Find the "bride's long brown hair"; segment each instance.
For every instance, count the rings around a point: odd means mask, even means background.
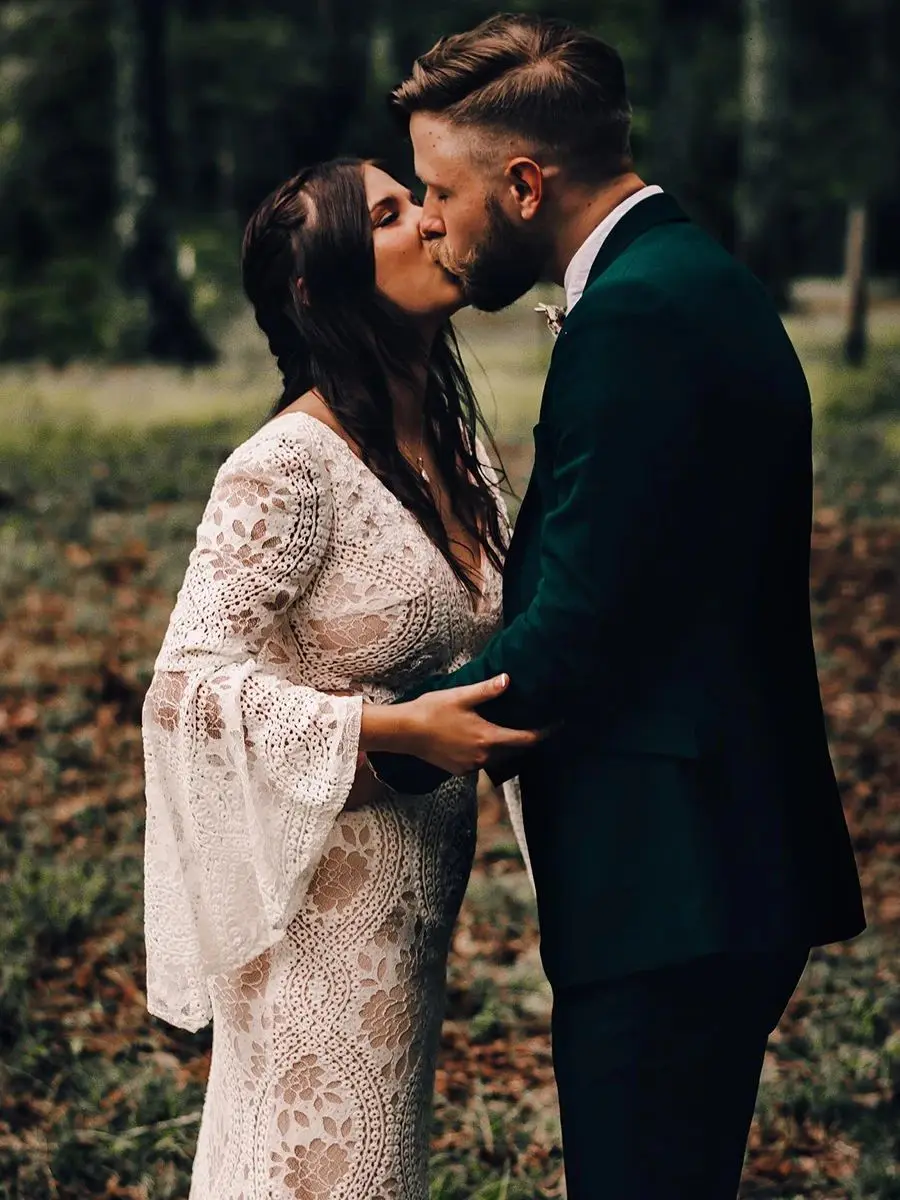
[[[282,184],[260,205],[246,226],[242,248],[242,283],[282,374],[283,392],[271,411],[273,416],[314,387],[359,450],[367,466],[414,515],[472,595],[476,586],[458,563],[430,491],[399,449],[394,429],[391,380],[412,381],[427,363],[424,420],[425,437],[448,487],[453,513],[499,571],[507,544],[494,498],[476,454],[475,433],[480,426],[499,464],[495,443],[484,423],[448,320],[429,348],[410,318],[376,291],[373,239],[363,177],[364,160],[341,158],[307,168]]]

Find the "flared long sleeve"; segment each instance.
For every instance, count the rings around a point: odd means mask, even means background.
[[[328,548],[333,512],[329,478],[313,439],[262,431],[239,448],[218,472],[144,705],[143,725],[146,777],[145,911],[148,1010],[182,1029],[197,1030],[211,1018],[207,977],[238,968],[278,941],[298,908],[355,778],[362,696],[334,696],[303,685],[288,614],[314,580]]]

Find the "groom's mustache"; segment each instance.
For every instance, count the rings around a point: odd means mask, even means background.
[[[444,269],[449,269],[451,257],[447,250],[442,240],[432,240],[427,245],[427,250],[433,262]]]
[[[474,255],[471,251],[464,259],[453,255],[443,241],[431,241],[427,248],[432,261],[447,273],[460,280],[465,280]]]

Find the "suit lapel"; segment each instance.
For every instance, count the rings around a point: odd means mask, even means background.
[[[643,234],[659,225],[689,221],[688,217],[672,198],[665,193],[652,195],[635,206],[615,225],[601,247],[591,269],[585,291]],[[516,588],[520,561],[525,549],[525,540],[539,535],[539,531],[532,528],[531,508],[540,501],[537,494],[537,484],[533,471],[516,522],[515,533],[508,551],[504,572],[504,596],[511,600]],[[560,336],[554,349],[550,367],[551,373],[558,354],[564,353],[564,338]],[[505,618],[508,623],[516,606],[505,601]]]

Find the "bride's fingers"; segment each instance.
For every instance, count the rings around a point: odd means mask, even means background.
[[[476,684],[462,686],[447,690],[447,694],[453,693],[455,701],[466,707],[473,708],[490,700],[505,691],[509,684],[509,676],[505,673]]]

